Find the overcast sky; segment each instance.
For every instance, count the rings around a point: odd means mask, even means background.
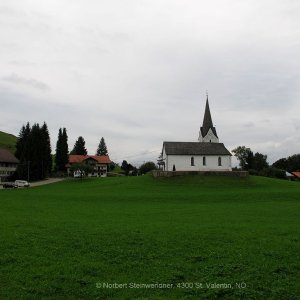
[[[126,159],[130,162],[139,164],[150,159],[155,160],[160,152],[163,141],[196,141],[203,118],[206,94],[208,89],[212,117],[221,142],[230,150],[239,145],[245,145],[256,151],[267,154],[270,162],[300,152],[300,0],[274,0],[212,0],[208,1],[194,0],[127,1],[75,0],[0,0],[0,130],[17,135],[23,124],[47,121],[54,152],[59,128],[66,126],[69,138],[69,148],[73,148],[74,143],[78,136],[83,136],[89,153],[94,155],[101,136],[105,138],[111,158],[117,162]]]

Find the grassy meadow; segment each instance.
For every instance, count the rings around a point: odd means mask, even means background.
[[[72,180],[28,189],[0,190],[0,299],[218,299],[299,299],[300,291],[300,183],[260,177],[239,178],[203,177],[154,178],[150,176]],[[130,283],[142,284],[161,283],[172,285],[172,288],[129,288]],[[128,283],[128,288],[105,288],[102,283]],[[214,287],[214,283],[223,285]]]
[[[16,147],[17,137],[11,134],[10,134],[0,131],[0,148],[3,148],[8,150],[12,153],[14,154],[16,149]]]

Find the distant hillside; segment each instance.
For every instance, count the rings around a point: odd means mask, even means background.
[[[0,131],[0,148],[3,148],[8,150],[12,153],[14,154],[15,153],[17,137],[11,134],[10,134]]]

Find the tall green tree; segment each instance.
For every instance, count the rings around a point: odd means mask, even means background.
[[[57,171],[66,171],[66,165],[68,162],[68,138],[66,128],[61,129],[61,127],[59,130],[57,143],[56,146],[56,154],[55,158],[56,168]]]
[[[20,131],[16,145],[16,150],[15,155],[19,160],[19,162],[16,173],[17,173],[16,177],[23,179],[29,179],[30,173],[29,175],[30,159],[29,139],[31,132],[31,127],[29,123],[29,121],[25,126],[23,125]]]
[[[108,154],[108,152],[106,144],[104,138],[102,137],[99,143],[98,148],[96,154],[96,155],[101,156],[99,155],[103,155],[107,156]]]
[[[51,171],[52,167],[51,146],[50,142],[50,138],[48,128],[46,123],[44,123],[41,128],[38,123],[34,124],[31,128],[28,122],[27,125],[22,127],[20,133],[17,143],[17,147],[16,154],[20,161],[17,170],[17,177],[21,179],[36,180],[43,179],[47,177]]]
[[[55,170],[57,171],[61,171],[62,163],[62,130],[63,129],[59,128],[58,137],[56,145],[55,163]]]
[[[267,161],[267,155],[257,152],[254,155],[250,148],[248,148],[244,146],[240,146],[232,150],[232,151],[238,159],[240,163],[241,168],[244,170],[249,170],[254,169],[252,170],[260,171],[265,168],[266,168],[270,167]]]
[[[80,135],[75,143],[74,147],[70,154],[77,155],[87,155],[87,151],[85,147],[85,142],[83,137],[81,136]]]
[[[44,122],[41,128],[42,143],[41,148],[42,146],[41,152],[42,150],[42,171],[43,177],[48,177],[52,170],[52,163],[51,146],[50,137],[48,127],[46,123]]]
[[[251,151],[251,149],[244,146],[238,146],[238,147],[232,150],[232,151],[239,161],[240,166],[243,170],[247,169],[250,158],[249,155]]]
[[[29,122],[26,125],[26,126],[23,125],[20,131],[17,141],[16,146],[16,150],[15,155],[19,160],[23,160],[27,158],[28,154],[27,148],[28,146],[28,141],[31,130],[31,128]]]
[[[253,159],[253,163],[252,168],[255,170],[260,171],[264,169],[269,167],[269,165],[267,161],[267,155],[261,154],[263,153],[256,152],[254,155]]]

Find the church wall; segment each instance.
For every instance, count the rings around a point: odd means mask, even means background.
[[[205,156],[206,158],[206,164],[207,165],[203,166],[203,155],[194,155],[194,166],[191,166],[191,157],[193,156],[187,155],[170,155],[166,156],[164,152],[164,156],[166,164],[166,171],[173,171],[173,165],[175,165],[177,171],[231,171],[231,156],[227,155],[222,155],[218,156],[210,155]],[[221,157],[222,165],[218,167],[218,158]]]

